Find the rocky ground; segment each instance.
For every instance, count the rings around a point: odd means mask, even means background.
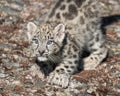
[[[37,76],[33,75],[35,74],[30,71],[34,68],[31,66],[35,65],[34,59],[30,57],[30,53],[28,51],[28,44],[29,46],[26,36],[26,25],[29,21],[33,21],[37,24],[39,25],[42,21],[48,11],[48,10],[55,1],[56,0],[0,0],[0,96],[120,96],[120,21],[112,23],[112,25],[108,26],[107,29],[106,34],[107,32],[107,38],[106,42],[108,46],[109,50],[109,54],[108,59],[99,66],[95,70],[87,71],[83,71],[79,73],[74,75],[71,80],[70,85],[67,89],[64,89],[60,87],[47,84],[45,79],[41,79]],[[101,16],[103,16],[120,15],[120,0],[100,0],[102,8],[102,12]]]

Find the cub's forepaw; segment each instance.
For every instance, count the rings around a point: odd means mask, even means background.
[[[70,76],[69,74],[63,73],[52,72],[49,76],[48,78],[48,82],[51,84],[59,85],[60,86],[64,88],[68,87]]]
[[[95,68],[99,65],[100,61],[96,58],[98,57],[88,57],[84,59],[84,70],[95,70]]]
[[[42,79],[45,77],[43,73],[41,71],[39,66],[35,64],[30,68],[30,72],[32,76],[37,76]]]

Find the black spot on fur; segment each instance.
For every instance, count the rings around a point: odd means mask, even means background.
[[[83,3],[85,0],[74,0],[77,6],[80,7]]]
[[[73,55],[73,58],[76,58],[77,56],[78,55]]]
[[[65,58],[68,56],[66,55],[62,56]]]
[[[69,14],[71,11],[71,15],[72,13],[76,15],[77,15],[77,10],[76,5],[75,7],[72,3],[70,6],[69,4]]]
[[[91,47],[95,44],[93,43],[89,44],[89,46]]]
[[[71,70],[66,70],[70,73],[71,73]]]
[[[76,6],[75,7],[72,3],[71,6],[70,4],[68,10],[69,8],[69,12],[63,13],[63,16],[67,19],[71,20],[75,18],[78,14],[78,12]]]
[[[60,13],[57,13],[56,16],[56,18],[60,19]]]
[[[95,40],[98,42],[99,40],[99,35],[98,33]]]
[[[60,70],[56,70],[56,72],[60,72]]]
[[[77,46],[72,45],[74,46],[72,47],[75,52],[78,51],[76,47]]]
[[[97,49],[93,49],[90,51],[94,52],[98,50]]]
[[[67,62],[70,64],[72,64],[72,62],[70,61]]]
[[[65,68],[69,68],[69,66],[64,66]]]
[[[89,58],[93,60],[93,57]]]
[[[76,67],[74,66],[69,66],[73,69]]]
[[[62,68],[59,70],[64,71],[64,69]]]
[[[67,0],[68,3],[72,1],[73,0]]]
[[[95,57],[96,60],[99,60],[97,59],[99,58]]]
[[[78,64],[78,60],[75,60],[74,63],[77,64]]]
[[[66,6],[64,5],[62,5],[60,9],[63,10],[64,10]]]

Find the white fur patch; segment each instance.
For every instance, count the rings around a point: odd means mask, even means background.
[[[47,61],[47,58],[45,57],[38,57],[37,59],[40,61]]]

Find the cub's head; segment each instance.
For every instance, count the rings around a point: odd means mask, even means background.
[[[58,25],[54,27],[50,24],[41,24],[41,25],[38,29],[37,27],[34,23],[30,22],[27,25],[27,36],[30,43],[30,46],[33,51],[33,56],[38,57],[36,58],[40,61],[44,61],[48,60],[48,59],[53,57],[54,54],[54,56],[59,52],[60,52],[61,49],[63,45],[63,41],[65,37],[65,25],[61,24],[58,24]]]

